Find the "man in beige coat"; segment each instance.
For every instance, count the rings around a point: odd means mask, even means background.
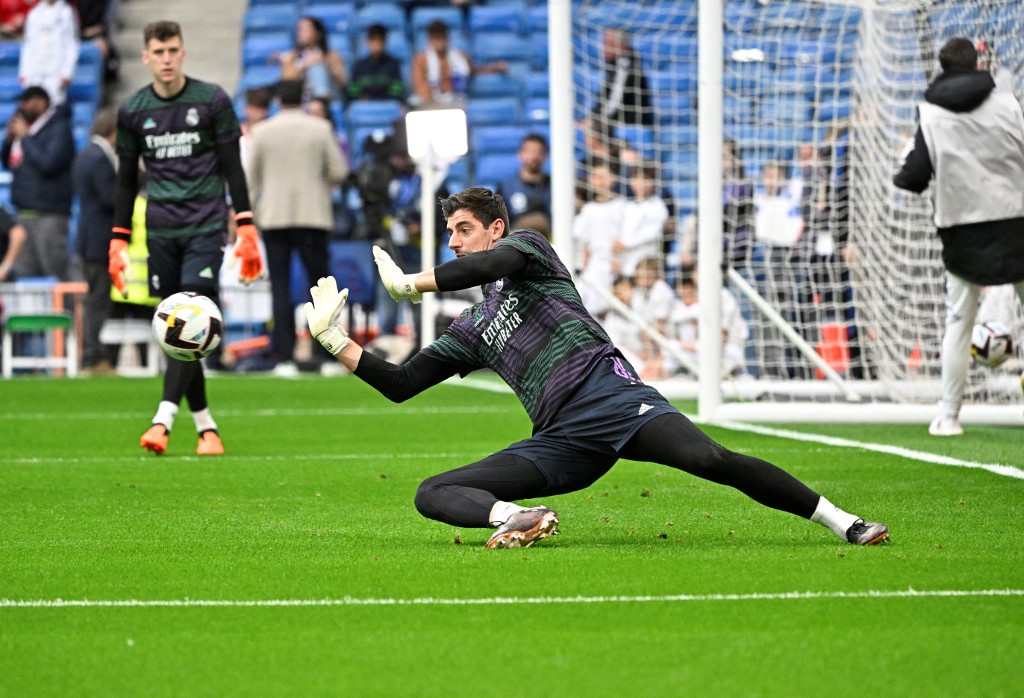
[[[255,125],[252,130],[251,150],[247,173],[266,248],[271,285],[274,322],[272,344],[274,357],[278,362],[275,372],[282,375],[294,375],[298,372],[293,359],[296,334],[293,303],[290,298],[290,275],[292,251],[297,250],[309,279],[314,280],[329,275],[328,241],[333,230],[332,189],[343,181],[349,170],[329,121],[304,113],[301,108],[302,81],[282,81],[277,88],[281,108],[278,114]]]

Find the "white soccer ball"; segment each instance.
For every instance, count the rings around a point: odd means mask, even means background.
[[[1009,331],[1002,323],[990,321],[975,325],[973,329],[970,349],[972,357],[980,364],[992,368],[999,366],[1003,363],[1013,354],[1014,348],[1013,339]]]
[[[195,361],[207,356],[220,344],[223,334],[223,316],[217,305],[209,297],[193,292],[178,292],[162,300],[157,307],[152,322],[152,329],[157,342],[169,357],[183,361]]]

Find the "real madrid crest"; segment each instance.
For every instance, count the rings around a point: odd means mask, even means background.
[[[495,287],[498,292],[501,292],[503,288],[503,279],[500,279],[495,282]]]
[[[187,125],[193,127],[197,126],[200,120],[199,116],[198,111],[194,106],[187,111],[185,119]]]

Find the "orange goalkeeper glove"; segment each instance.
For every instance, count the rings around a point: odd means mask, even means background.
[[[232,255],[240,260],[241,264],[239,275],[239,281],[244,285],[248,285],[263,277],[264,266],[258,242],[259,236],[251,213],[246,212],[236,215],[235,220],[237,224],[236,241]]]
[[[128,242],[120,237],[114,237],[110,242],[108,253],[108,272],[113,286],[120,292],[123,297],[127,298],[128,292],[126,281],[131,275],[131,262],[127,252]],[[123,229],[115,228],[113,232],[123,234]]]

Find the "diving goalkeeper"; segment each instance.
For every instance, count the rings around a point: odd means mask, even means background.
[[[710,439],[654,389],[644,384],[583,305],[568,271],[545,238],[533,230],[510,231],[507,211],[502,197],[482,188],[470,188],[440,201],[456,259],[417,274],[404,274],[382,250],[373,250],[381,277],[394,300],[420,300],[423,292],[452,291],[483,285],[484,301],[465,311],[440,338],[399,366],[377,358],[350,340],[339,321],[348,295],[331,277],[320,279],[305,310],[313,336],[356,375],[394,402],[401,402],[458,373],[463,376],[479,368],[491,368],[508,383],[524,405],[534,425],[533,435],[477,462],[428,478],[418,488],[414,503],[422,515],[457,527],[497,529],[487,542],[488,548],[526,547],[557,532],[558,514],[547,506],[523,507],[514,502],[578,491],[597,481],[621,458],[663,464],[721,484],[732,486],[760,503],[820,523],[851,544],[872,545],[889,539],[888,526],[864,520],[840,509],[783,470],[763,460],[730,451]]]

